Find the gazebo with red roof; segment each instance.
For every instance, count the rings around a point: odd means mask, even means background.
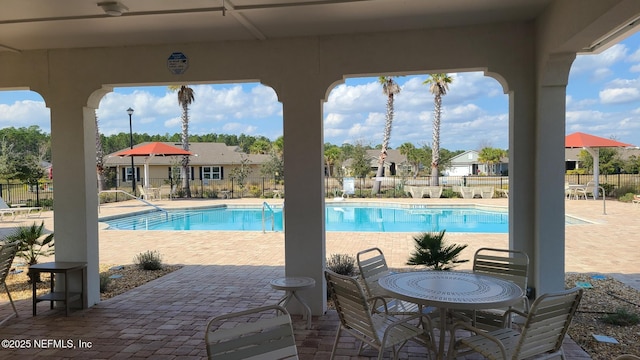
[[[621,142],[611,139],[604,138],[580,132],[575,132],[565,137],[565,148],[583,148],[594,158],[593,163],[594,183],[597,191],[594,194],[594,199],[598,199],[599,177],[599,148],[606,147],[632,147],[633,145]]]

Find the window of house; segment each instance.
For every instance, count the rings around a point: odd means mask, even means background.
[[[127,167],[126,170],[125,181],[130,182],[132,181],[133,177],[133,169],[131,167]]]
[[[218,166],[205,166],[203,167],[202,168],[202,177],[203,179],[216,180],[221,180],[222,178],[222,167]]]

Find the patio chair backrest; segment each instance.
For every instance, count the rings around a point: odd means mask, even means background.
[[[357,253],[356,258],[359,271],[367,293],[368,297],[380,296],[385,295],[378,284],[379,279],[390,274],[384,255],[378,247],[364,250]]]
[[[4,284],[7,276],[10,271],[12,264],[17,252],[18,243],[0,243],[0,284]]]
[[[18,243],[0,243],[0,283],[4,288],[6,292],[8,298],[13,310],[13,313],[7,315],[4,319],[0,320],[0,325],[1,325],[14,316],[18,317],[18,313],[6,283],[6,278],[9,273],[14,259],[18,250]]]
[[[574,315],[578,307],[584,290],[576,286],[575,288],[555,293],[544,294],[537,298],[531,306],[529,313],[523,326],[519,341],[514,353],[514,359],[524,359],[536,355],[546,353],[560,353],[565,336]]]
[[[372,311],[362,288],[358,281],[351,277],[340,275],[329,270],[325,270],[325,277],[327,282],[327,286],[339,316],[342,327],[353,335],[363,340],[363,338],[372,339],[374,343],[380,344],[381,340],[378,335],[371,316]]]
[[[523,292],[526,292],[528,279],[529,263],[529,258],[527,254],[522,251],[507,249],[488,248],[484,247],[477,250],[474,256],[473,272],[497,277],[515,283],[523,289]]]
[[[206,328],[205,339],[208,358],[224,360],[239,359],[298,359],[298,355],[290,315],[283,307],[276,305],[270,305],[243,311],[222,315],[210,320]]]

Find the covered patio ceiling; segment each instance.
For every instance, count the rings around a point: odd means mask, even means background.
[[[0,51],[17,51],[43,49],[125,46],[179,42],[198,42],[240,40],[261,40],[292,37],[396,31],[444,27],[450,27],[534,20],[553,0],[454,0],[212,0],[136,0],[106,1],[69,0],[61,1],[39,0],[5,0],[0,15]],[[111,16],[103,8],[122,12],[120,16]]]

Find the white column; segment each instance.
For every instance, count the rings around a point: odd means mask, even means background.
[[[87,262],[87,297],[89,307],[100,301],[99,289],[98,248],[97,189],[94,109],[82,105],[82,99],[76,95],[66,94],[61,89],[53,98],[45,97],[51,110],[51,128],[52,162],[56,170],[54,178],[55,198],[54,221],[55,261]],[[79,291],[82,279],[78,278],[70,277],[71,291]],[[86,104],[87,95],[83,99]]]
[[[326,254],[324,196],[322,95],[326,89],[320,89],[308,80],[297,78],[276,89],[283,105],[285,182],[286,186],[285,203],[285,246],[286,276],[303,276],[315,278],[316,284],[315,288],[300,292],[308,302],[314,315],[322,315],[326,309],[326,287],[324,281],[324,268]],[[294,302],[291,309],[296,313],[301,313],[301,309]]]
[[[535,211],[535,253],[536,259],[533,270],[537,295],[564,289],[565,265],[565,201],[564,197],[565,165],[565,123],[566,101],[566,86],[571,65],[575,58],[575,54],[560,54],[549,56],[540,75],[540,85],[538,89],[537,115],[535,136],[536,142],[535,165],[535,192],[536,196]]]

